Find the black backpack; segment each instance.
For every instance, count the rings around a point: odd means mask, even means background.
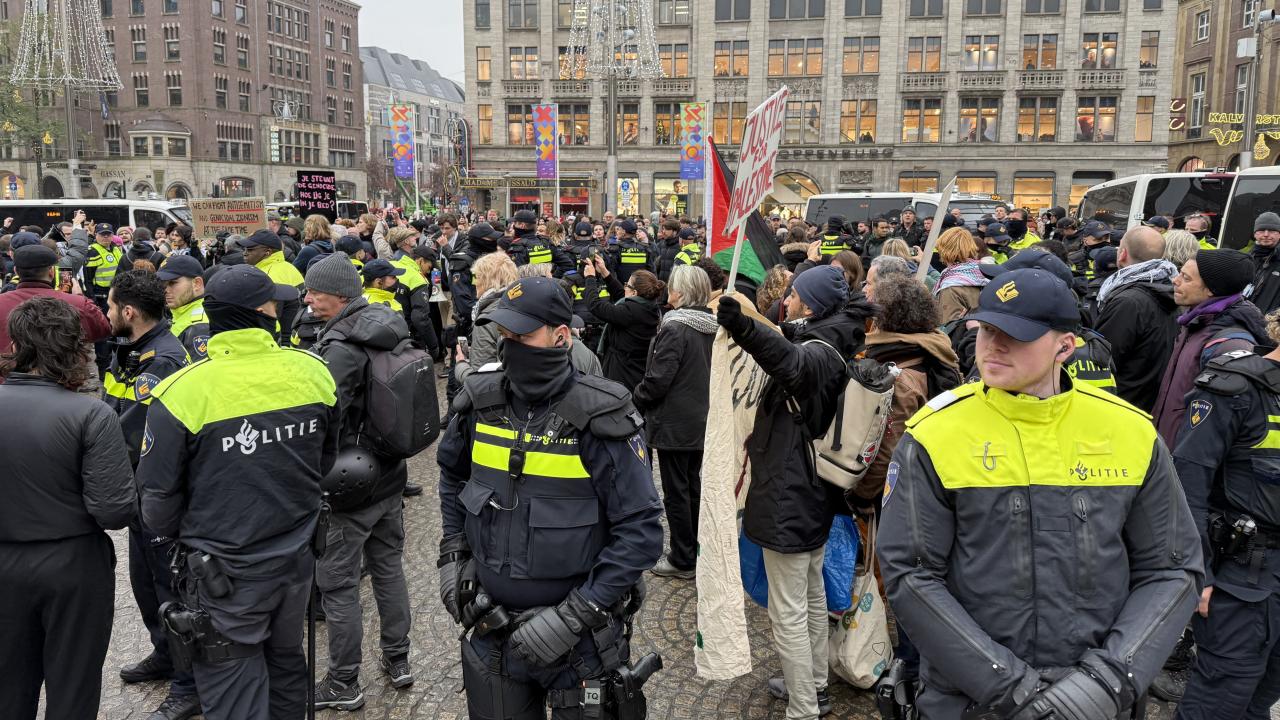
[[[405,339],[392,351],[364,349],[370,360],[366,382],[365,415],[360,432],[364,444],[383,455],[396,459],[407,459],[426,449],[438,437],[440,429],[439,412],[432,359],[426,351],[413,346],[411,339]]]

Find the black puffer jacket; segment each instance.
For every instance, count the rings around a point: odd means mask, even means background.
[[[1251,258],[1254,262],[1256,270],[1252,287],[1247,297],[1260,311],[1264,316],[1273,310],[1280,306],[1280,260],[1275,251],[1275,247],[1266,248],[1255,246],[1250,251]]]
[[[633,400],[647,420],[647,439],[651,447],[663,450],[702,450],[709,403],[711,347],[718,326],[714,317],[704,306],[678,309],[664,316],[655,340],[644,377],[633,393]]]
[[[622,384],[631,392],[643,380],[650,344],[656,334],[660,316],[660,308],[656,302],[636,296],[627,298],[617,273],[611,273],[605,280],[610,298],[599,298],[599,277],[587,277],[585,296],[591,299],[590,312],[607,327],[600,354],[602,367],[605,377]]]
[[[754,320],[748,333],[733,339],[756,360],[769,378],[763,391],[747,449],[751,467],[751,482],[747,496],[743,527],[747,538],[761,546],[784,554],[813,551],[825,544],[835,510],[845,507],[840,489],[816,477],[809,448],[810,438],[822,434],[833,420],[837,399],[847,376],[846,364],[864,345],[866,320],[874,315],[873,305],[857,300],[828,318],[807,322],[798,328],[792,341]],[[788,396],[796,398],[805,426],[799,425],[787,402]],[[819,343],[804,343],[818,338],[836,348],[843,358]]]
[[[1161,381],[1179,330],[1177,319],[1178,309],[1173,299],[1173,286],[1166,282],[1135,282],[1119,286],[1107,294],[1093,327],[1108,340],[1111,346],[1118,396],[1149,413],[1155,404]]]

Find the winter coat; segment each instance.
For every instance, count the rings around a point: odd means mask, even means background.
[[[887,470],[892,454],[904,432],[906,423],[930,398],[943,391],[952,389],[961,383],[957,357],[951,346],[950,339],[940,331],[906,334],[884,332],[876,330],[866,336],[866,356],[882,363],[894,363],[902,372],[894,379],[894,394],[888,422],[877,454],[867,472],[853,489],[854,501],[877,501],[884,490]]]
[[[927,239],[927,235],[924,231],[922,224],[916,221],[909,229],[904,226],[899,226],[895,231],[894,236],[902,239],[906,242],[908,246],[922,247]]]
[[[1167,447],[1176,447],[1176,437],[1186,414],[1186,396],[1193,388],[1195,379],[1211,359],[1228,352],[1239,350],[1252,350],[1256,344],[1265,344],[1267,340],[1265,321],[1255,305],[1237,295],[1226,298],[1213,298],[1188,312],[1178,319],[1181,328],[1175,341],[1161,382],[1157,399],[1152,412],[1157,428]],[[1225,308],[1214,312],[1213,307],[1234,298]]]
[[[794,273],[797,266],[807,260],[808,247],[809,243],[797,242],[783,244],[780,249],[783,256],[786,267]]]
[[[1150,412],[1155,404],[1164,372],[1179,329],[1172,285],[1166,282],[1144,282],[1126,284],[1109,290],[1093,328],[1111,344],[1117,395],[1143,410]]]
[[[486,364],[499,362],[497,347],[500,335],[497,324],[487,323],[482,325],[474,325],[470,337],[470,350],[467,355],[467,360],[458,362],[455,367],[454,373],[458,383],[462,383],[468,376]],[[472,322],[489,315],[505,288],[495,288],[485,292],[476,303]]]
[[[1280,261],[1276,259],[1275,247],[1269,248],[1260,248],[1255,245],[1250,251],[1250,255],[1255,265],[1255,276],[1252,287],[1247,296],[1248,300],[1254,304],[1264,316],[1280,306]]]
[[[841,490],[817,477],[813,463],[811,441],[828,429],[847,378],[847,361],[861,350],[865,336],[865,322],[874,315],[874,307],[864,301],[850,304],[827,318],[808,321],[796,327],[793,341],[755,320],[747,331],[733,340],[756,360],[768,377],[758,404],[754,427],[747,444],[751,478],[742,526],[748,539],[765,548],[782,553],[809,552],[825,545],[834,512],[845,507]],[[788,406],[788,398],[795,398],[800,411],[797,416]],[[820,343],[804,343],[817,338],[835,347],[839,355]]]
[[[331,253],[335,250],[330,240],[315,240],[302,248],[297,254],[292,263],[296,269],[305,276],[308,267],[312,259],[321,255],[326,255]]]
[[[622,384],[630,391],[634,390],[644,377],[650,344],[657,332],[660,316],[660,308],[656,302],[636,296],[626,297],[617,273],[611,273],[605,280],[610,298],[599,298],[599,277],[587,277],[585,296],[591,299],[590,310],[595,318],[606,325],[600,356],[605,377]]]
[[[655,239],[652,246],[656,265],[656,274],[661,281],[667,282],[675,265],[675,259],[684,243],[677,236],[666,240],[659,238]]]
[[[715,317],[704,307],[689,307],[669,312],[663,318],[654,342],[643,379],[634,390],[633,400],[647,420],[647,439],[650,447],[662,450],[702,450],[709,403],[711,347],[718,326]]]
[[[945,323],[965,316],[977,308],[982,287],[974,286],[951,286],[945,288],[938,293],[935,298],[940,310],[941,322]]]

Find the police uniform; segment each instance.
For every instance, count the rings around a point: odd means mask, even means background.
[[[679,239],[684,242],[676,253],[674,262],[676,266],[683,265],[694,265],[701,257],[702,253],[702,249],[696,238],[696,232],[691,229],[685,229],[679,230]]]
[[[244,328],[219,332],[209,340],[209,358],[182,369],[154,387],[137,475],[144,525],[155,532],[177,538],[184,557],[178,563],[183,609],[167,605],[160,614],[195,653],[193,667],[205,717],[209,720],[297,720],[304,715],[309,690],[306,663],[302,650],[304,615],[313,569],[312,543],[321,513],[320,481],[336,458],[339,427],[334,382],[325,364],[312,354],[279,347],[261,319],[244,320],[259,305],[288,300],[288,293],[257,268],[243,265],[226,268],[211,279],[206,298],[238,308],[226,320]],[[203,627],[198,640],[189,630]]]
[[[1267,718],[1280,695],[1280,509],[1280,363],[1246,351],[1235,351],[1211,360],[1187,397],[1187,419],[1179,434],[1173,459],[1205,550],[1206,587],[1212,587],[1207,617],[1191,616],[1197,653],[1187,687],[1175,716],[1179,718]]]
[[[822,234],[819,244],[819,251],[821,256],[828,259],[843,251],[853,249],[853,238],[845,232],[845,217],[836,215],[828,218],[826,231]]]
[[[210,334],[208,321],[203,307],[204,297],[197,297],[188,303],[171,309],[172,320],[171,331],[181,342],[191,361],[203,360],[207,354],[207,346]],[[170,257],[157,271],[157,277],[166,282],[183,277],[191,278],[202,277],[202,269],[200,263],[189,255]]]
[[[361,270],[362,278],[366,284],[363,290],[363,296],[371,303],[386,305],[404,317],[405,313],[404,308],[401,304],[394,289],[382,289],[368,286],[367,284],[373,280],[390,276],[399,277],[405,275],[407,271],[385,259],[377,259],[364,264]],[[406,317],[406,325],[409,319]]]
[[[294,289],[297,293],[292,299],[280,302],[277,306],[278,321],[277,326],[277,336],[281,345],[287,345],[292,327],[298,314],[301,310],[302,304],[298,298],[304,290],[304,277],[286,258],[282,250],[282,242],[279,236],[267,230],[259,230],[240,243],[246,248],[258,245],[264,245],[276,251],[270,254],[257,263],[256,267],[266,273],[276,284]]]
[[[619,241],[617,245],[613,247],[607,261],[610,271],[618,276],[619,282],[625,285],[629,280],[632,274],[638,270],[654,271],[653,255],[649,248],[638,241],[634,235],[634,222],[624,221],[623,230],[626,234]],[[629,233],[627,227],[633,228]]]
[[[887,471],[878,548],[889,603],[921,653],[920,716],[933,718],[992,717],[1126,718],[1173,648],[1194,605],[1202,558],[1177,476],[1149,417],[1128,403],[1060,373],[1060,392],[1043,399],[973,383],[937,396],[910,419]],[[974,319],[995,326],[1016,340],[1031,342],[1051,330],[1069,330],[1077,320],[1068,285],[1044,270],[1022,269],[1002,276],[984,288]]]
[[[84,274],[88,285],[94,299],[105,311],[106,299],[112,282],[121,265],[124,254],[123,250],[109,240],[114,231],[109,224],[101,223],[96,226],[96,237],[108,239],[106,246],[96,241],[90,244],[88,258],[84,267]]]
[[[602,718],[618,717],[609,711],[611,679],[630,672],[630,619],[641,601],[641,574],[656,563],[662,549],[661,506],[654,486],[640,417],[624,387],[605,379],[573,373],[565,352],[555,379],[547,382],[536,400],[522,401],[509,374],[530,370],[526,361],[507,370],[479,371],[470,376],[455,401],[453,419],[438,451],[443,532],[439,565],[446,606],[472,633],[462,641],[463,676],[472,720],[545,718],[548,704],[554,718],[580,718],[598,700]],[[569,299],[551,280],[529,277],[512,286],[486,319],[516,332],[569,324]],[[473,574],[474,584],[456,582]]]

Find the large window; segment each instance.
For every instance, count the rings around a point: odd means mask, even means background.
[[[935,172],[928,172],[908,171],[900,174],[898,192],[912,192],[935,193],[939,191],[939,175]]]
[[[783,144],[818,144],[821,139],[821,102],[817,101],[787,101],[783,140]]]
[[[1119,12],[1121,4],[1121,0],[1085,0],[1084,7],[1085,12],[1089,13],[1102,12]]]
[[[507,104],[508,135],[507,140],[508,145],[533,145],[533,123],[532,106],[527,104]]]
[[[493,112],[492,105],[483,104],[477,106],[477,126],[478,144],[485,145],[491,145],[493,136]]]
[[[965,37],[963,61],[962,69],[966,71],[993,71],[999,69],[999,36],[993,35],[970,35]]]
[[[226,57],[226,31],[216,27],[213,31],[213,60],[216,64],[225,65]]]
[[[1233,112],[1242,115],[1245,111],[1246,98],[1249,91],[1249,85],[1250,63],[1243,63],[1236,66],[1235,71],[1235,88],[1233,108]]]
[[[673,78],[683,78],[689,76],[689,44],[664,44],[658,46],[661,65],[665,76]]]
[[[769,40],[768,65],[768,75],[773,77],[782,76],[817,76],[822,74],[823,40],[819,38],[804,39]]]
[[[539,79],[538,47],[509,47],[509,78],[514,80]]]
[[[250,81],[241,79],[238,83],[238,109],[242,112],[250,112],[251,90],[252,86]]]
[[[562,145],[588,145],[590,141],[590,121],[589,104],[560,104],[558,108],[558,117],[560,141]]]
[[[941,72],[941,36],[929,36],[927,37],[909,37],[907,46],[908,50],[906,72]]]
[[[750,12],[751,0],[715,0],[715,19],[718,21],[744,21],[750,19]]]
[[[986,173],[974,173],[970,174],[963,174],[958,177],[955,189],[958,193],[992,195],[996,194],[996,178],[994,174]]]
[[[1002,5],[1001,0],[966,0],[965,9],[965,14],[969,16],[998,15],[1002,12]]]
[[[1022,67],[1026,70],[1049,70],[1057,68],[1058,38],[1057,34],[1046,34],[1042,35],[1028,34],[1023,36]]]
[[[491,48],[487,46],[476,46],[476,78],[478,82],[489,82],[491,79]]]
[[[180,51],[179,28],[175,25],[165,25],[163,31],[165,42],[165,61],[176,61],[180,60]]]
[[[877,100],[844,100],[841,104],[841,143],[871,144],[875,142]]]
[[[1135,142],[1151,142],[1153,138],[1155,100],[1155,96],[1138,96],[1137,101],[1135,136]]]
[[[942,98],[904,98],[902,102],[902,143],[940,143]]]
[[[169,106],[182,106],[182,84],[180,72],[170,72],[166,74],[166,84]]]
[[[1201,72],[1192,75],[1190,84],[1191,90],[1190,113],[1188,122],[1187,137],[1192,140],[1202,136],[1206,113],[1207,79],[1207,73]]]
[[[943,13],[944,0],[908,0],[908,16],[913,18],[928,17],[941,17]]]
[[[475,25],[477,29],[488,29],[491,25],[490,0],[475,0]],[[330,27],[327,37],[326,47],[332,47],[332,31]],[[332,26],[327,20],[326,24]]]
[[[149,77],[144,73],[135,73],[132,77],[132,82],[135,94],[135,103],[137,107],[149,107]]]
[[[1240,0],[1242,11],[1242,28],[1252,29],[1254,26],[1258,8],[1258,0]]]
[[[1023,97],[1019,99],[1018,133],[1018,142],[1054,142],[1056,138],[1058,106],[1058,97]]]
[[[845,37],[843,43],[842,70],[843,74],[878,73],[879,69],[880,37]]]
[[[539,0],[507,0],[507,27],[512,29],[533,28],[538,28],[538,10]]]
[[[716,102],[713,111],[713,136],[720,144],[740,145],[742,141],[744,124],[747,113],[747,103],[739,101],[733,102]]]
[[[1196,14],[1195,19],[1195,42],[1203,42],[1209,40],[1210,30],[1210,11],[1206,10]]]
[[[215,86],[215,108],[225,110],[228,108],[228,88],[229,82],[228,78],[220,76],[215,76],[214,80]]]
[[[615,132],[617,133],[618,143],[622,145],[638,145],[640,129],[639,120],[639,103],[619,103],[617,107]]]
[[[1086,69],[1114,69],[1116,65],[1118,40],[1118,33],[1085,33],[1083,36],[1081,68]]]
[[[959,142],[997,142],[999,130],[998,118],[1000,103],[1000,97],[988,97],[978,98],[966,97],[960,99]]]
[[[665,146],[676,145],[680,143],[681,130],[680,115],[680,103],[663,102],[654,104],[654,144]]]
[[[589,8],[585,2],[579,7],[575,0],[556,0],[556,9],[557,27],[566,28],[572,27],[575,16],[575,10],[579,18],[585,18]]]
[[[788,19],[821,18],[825,13],[825,0],[769,0],[770,19]]]
[[[665,25],[682,25],[689,24],[691,20],[691,0],[658,0],[658,23]]]
[[[1061,0],[1024,0],[1024,14],[1057,14],[1061,12]]]
[[[716,77],[747,77],[749,69],[748,40],[736,40],[734,41],[716,41],[714,45],[714,57],[713,72]]]
[[[1159,59],[1159,31],[1142,31],[1141,36],[1139,67],[1143,69],[1157,68]]]
[[[559,79],[564,80],[574,79],[582,80],[587,78],[586,68],[588,56],[586,47],[575,48],[571,48],[567,46],[559,46],[558,51],[557,63]]]
[[[136,62],[146,62],[147,56],[146,29],[136,27],[130,29],[133,60]]]
[[[1118,98],[1113,96],[1080,96],[1077,102],[1077,119],[1076,142],[1114,142],[1116,138],[1116,115],[1118,104]]]
[[[882,0],[844,0],[845,12],[845,17],[869,17],[880,16],[882,11]]]
[[[1015,207],[1023,207],[1031,209],[1033,213],[1038,215],[1041,210],[1053,207],[1053,193],[1054,177],[1050,175],[1015,175],[1013,187],[1013,202]]]

